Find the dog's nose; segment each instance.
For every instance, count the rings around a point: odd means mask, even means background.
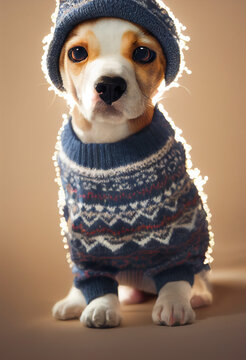
[[[98,92],[100,97],[106,104],[110,105],[121,97],[126,90],[127,88],[127,84],[125,80],[123,78],[119,77],[108,77],[104,76],[99,79],[95,86],[96,91]]]

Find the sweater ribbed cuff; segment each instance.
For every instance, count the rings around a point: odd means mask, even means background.
[[[194,281],[194,274],[190,266],[183,265],[175,268],[166,270],[154,276],[153,279],[155,283],[157,292],[158,294],[160,290],[166,283],[170,282],[181,281],[185,281],[189,282],[191,286],[193,285]]]
[[[76,278],[74,280],[74,284],[77,288],[81,290],[86,301],[87,305],[94,299],[107,294],[112,293],[117,295],[118,297],[118,285],[117,281],[113,279],[108,277],[101,276],[99,277],[91,278],[84,280],[80,280]]]

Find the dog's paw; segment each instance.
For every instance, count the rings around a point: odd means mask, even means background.
[[[193,309],[199,308],[201,307],[210,306],[212,303],[212,295],[211,293],[207,293],[205,294],[193,295],[193,297],[191,299],[191,305]]]
[[[157,302],[153,308],[152,317],[154,323],[158,325],[165,325],[169,326],[190,324],[195,321],[195,314],[189,302],[179,302],[175,303],[175,302],[164,301],[162,302]]]
[[[191,295],[191,305],[193,309],[197,308],[211,305],[213,300],[213,296],[211,291],[211,287],[209,283],[208,273],[201,272],[201,273],[195,275],[195,279],[194,284],[192,288]]]
[[[91,301],[84,310],[81,316],[80,321],[88,327],[100,328],[111,327],[116,327],[120,325],[121,320],[119,302],[117,296],[113,294],[107,294],[107,295],[97,298]]]
[[[192,308],[190,301],[191,293],[191,287],[189,283],[185,281],[178,281],[174,282],[170,282],[163,286],[160,291],[154,307],[152,314],[152,318],[155,324],[171,326],[176,325],[183,325],[193,323],[195,320],[195,313]]]
[[[75,302],[68,298],[64,298],[56,303],[53,307],[52,310],[52,314],[56,319],[61,320],[78,319],[80,316],[82,312],[83,308],[83,306],[77,302]]]

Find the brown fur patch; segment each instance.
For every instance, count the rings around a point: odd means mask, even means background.
[[[76,106],[75,106],[73,110],[72,115],[73,120],[77,127],[83,131],[87,131],[91,129],[92,125],[89,121],[87,121],[81,113]]]
[[[128,124],[130,133],[134,133],[139,131],[151,122],[153,116],[154,108],[152,101],[153,96],[155,95],[160,84],[165,75],[166,60],[159,42],[145,29],[137,25],[140,31],[127,31],[122,37],[121,54],[133,65],[136,76],[136,79],[140,89],[144,95],[146,100],[146,109],[144,113],[137,118],[129,120]],[[82,24],[80,24],[72,30],[67,39],[61,52],[60,59],[60,68],[63,78],[65,77],[68,92],[72,94],[76,101],[78,100],[76,92],[71,75],[78,76],[89,61],[92,61],[100,55],[100,45],[95,35],[91,29],[91,25],[101,19],[89,20]],[[152,63],[146,64],[136,63],[132,58],[133,51],[140,46],[146,46],[155,51],[157,55],[156,59]],[[76,46],[81,46],[85,47],[88,53],[88,58],[80,63],[73,63],[68,57],[68,50]],[[92,125],[84,118],[75,106],[73,114],[73,118],[77,126],[84,131],[90,130]]]
[[[134,119],[130,119],[128,122],[128,127],[131,134],[133,134],[141,130],[146,126],[150,124],[152,120],[154,112],[154,108],[153,104],[149,105],[148,105],[144,113],[140,116]]]
[[[153,97],[155,92],[160,84],[165,75],[166,60],[161,47],[158,41],[151,35],[147,34],[143,37],[139,37],[136,33],[132,31],[128,31],[123,35],[122,40],[122,44],[121,53],[126,59],[130,61],[134,67],[136,75],[137,80],[140,88],[143,93],[149,97]],[[133,51],[140,46],[144,46],[148,47],[156,52],[157,56],[155,60],[151,63],[147,64],[136,63],[132,58]]]
[[[138,25],[141,31],[138,35],[135,31],[126,31],[122,38],[121,54],[133,65],[136,75],[136,79],[140,89],[144,95],[146,100],[146,110],[143,115],[135,119],[129,120],[129,127],[131,132],[138,131],[149,123],[151,122],[153,114],[154,108],[152,101],[153,96],[156,95],[158,88],[165,76],[166,60],[161,47],[158,41],[144,29]],[[157,56],[153,62],[145,64],[136,63],[132,58],[133,51],[139,46],[145,46],[156,52]]]
[[[91,29],[91,25],[99,20],[96,19],[94,20],[89,20],[81,26],[81,23],[73,29],[68,36],[64,45],[61,52],[59,64],[61,72],[65,72],[64,76],[68,77],[68,73],[78,76],[84,67],[88,62],[93,60],[100,55],[100,45],[95,35]],[[72,48],[77,46],[83,46],[86,50],[88,54],[88,58],[83,61],[78,63],[74,63],[69,59],[68,55],[68,51]],[[83,32],[80,30],[83,29]]]
[[[100,54],[100,45],[95,35],[92,30],[88,30],[84,33],[83,37],[83,41],[77,36],[71,38],[71,40],[66,43],[65,48],[65,59],[68,63],[68,67],[75,76],[78,76],[82,70],[85,65],[90,61],[92,61],[96,59]],[[83,61],[76,63],[71,61],[68,57],[68,51],[72,48],[77,46],[81,46],[85,48],[88,54],[88,57]]]

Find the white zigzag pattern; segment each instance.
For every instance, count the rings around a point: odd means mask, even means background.
[[[167,209],[173,212],[177,211],[178,200],[176,199],[173,207],[165,204],[165,200],[162,204],[160,201],[156,208],[154,210],[152,205],[148,210],[147,206],[148,200],[143,202],[141,206],[143,210],[138,209],[134,216],[132,213],[128,215],[123,213],[117,214],[113,214],[109,212],[108,213],[104,213],[94,214],[92,211],[91,215],[87,212],[78,211],[75,215],[71,213],[71,219],[73,222],[80,218],[81,218],[82,222],[89,227],[93,225],[96,221],[102,221],[106,225],[110,227],[120,221],[124,222],[132,226],[141,216],[145,218],[153,221],[156,217],[160,210]],[[128,206],[121,206],[119,207],[122,211],[126,210]],[[136,208],[131,206],[134,210]],[[96,209],[99,210],[98,206]]]
[[[70,198],[68,202],[72,210],[74,204],[77,211],[70,211],[70,216],[72,221],[76,221],[80,216],[83,224],[84,222],[88,227],[92,225],[97,221],[102,221],[108,226],[112,226],[120,220],[131,225],[136,221],[142,216],[153,221],[162,207],[174,213],[177,211],[178,199],[175,199],[172,206],[168,203],[168,197],[175,191],[177,187],[181,189],[185,182],[185,178],[183,178],[178,185],[173,184],[169,190],[165,190],[163,194],[159,196],[148,199],[143,201],[130,203],[127,205],[122,205],[118,207],[106,207],[100,204],[90,205],[85,204],[87,203],[81,203],[80,207],[76,206],[76,202]],[[122,212],[115,215],[116,209],[120,209]],[[147,207],[148,203],[153,203],[154,205]],[[166,195],[167,199],[163,200]],[[98,212],[99,213],[95,213],[94,209]],[[135,212],[135,215],[132,214]],[[138,212],[136,213],[136,209]]]
[[[154,220],[159,212],[162,208],[163,207],[158,207],[158,208],[151,212],[147,213],[147,210],[143,211],[139,210],[134,216],[130,215],[129,216],[121,214],[113,215],[110,220],[106,218],[111,216],[107,215],[102,214],[98,215],[93,215],[89,217],[89,215],[83,216],[80,215],[82,222],[83,223],[87,225],[89,227],[95,223],[95,222],[100,220],[101,221],[106,225],[110,227],[110,226],[114,225],[119,221],[125,222],[126,223],[130,225],[133,225],[141,216],[147,219]],[[173,210],[174,213],[176,208],[165,207]],[[71,216],[72,221],[73,221],[77,220],[72,218]]]
[[[111,220],[108,221],[104,216],[105,215],[101,214],[96,216],[91,216],[90,221],[87,216],[80,217],[82,218],[82,222],[89,226],[93,225],[96,221],[100,220],[104,223],[109,226],[111,226],[115,224],[120,220],[130,225],[132,225],[142,216],[146,218],[147,219],[153,220],[156,216],[160,209],[156,209],[152,214],[148,214],[141,211],[138,211],[135,216],[131,217],[130,216],[118,215],[114,215]]]
[[[189,218],[187,223],[183,224],[179,224],[180,219],[175,223],[171,225],[162,231],[157,231],[150,234],[147,232],[141,232],[145,235],[142,240],[131,240],[140,246],[144,246],[150,242],[151,240],[155,240],[162,244],[168,245],[175,229],[185,229],[190,231],[194,229],[199,207],[198,207],[193,211],[192,220],[191,222]],[[127,241],[122,241],[119,243],[113,243],[107,240],[105,236],[100,235],[90,239],[90,243],[82,238],[80,238],[81,244],[85,247],[87,252],[91,251],[94,247],[100,244],[113,252],[117,251],[127,243]],[[161,234],[167,235],[160,239],[160,237]],[[78,238],[77,232],[72,234]],[[111,240],[114,240],[114,237],[111,237]],[[128,234],[125,238],[129,238]]]

